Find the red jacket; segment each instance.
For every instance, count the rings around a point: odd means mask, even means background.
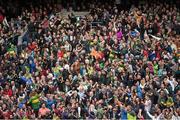
[[[57,55],[60,60],[64,55],[64,52],[62,51],[58,51]]]
[[[147,57],[148,59],[148,51],[147,50],[143,50],[143,55]]]
[[[10,117],[12,114],[12,112],[8,111],[7,112],[3,112],[3,115],[4,119],[10,119]]]
[[[10,98],[13,94],[13,93],[11,89],[7,89],[9,90],[4,90],[3,93],[4,95],[8,95]]]

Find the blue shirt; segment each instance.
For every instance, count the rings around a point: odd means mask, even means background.
[[[137,94],[139,98],[142,98],[142,88],[141,90],[140,85],[138,85],[136,91],[137,89]]]
[[[123,109],[121,109],[121,120],[127,120],[127,111]]]
[[[46,102],[46,107],[50,109],[52,109],[52,105],[56,103],[54,102],[56,101],[48,99]]]

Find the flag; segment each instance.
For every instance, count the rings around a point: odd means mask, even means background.
[[[153,35],[149,34],[150,36],[159,41],[160,39],[161,41],[161,38]]]
[[[3,20],[3,25],[9,27],[9,25],[5,16]]]
[[[3,25],[9,27],[9,25],[5,16],[3,16],[0,12],[0,23],[3,23]]]

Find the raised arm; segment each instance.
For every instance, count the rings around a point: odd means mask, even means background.
[[[146,112],[151,119],[155,118],[153,117],[155,116],[151,115],[149,111],[146,111]]]

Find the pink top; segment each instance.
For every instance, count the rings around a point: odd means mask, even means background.
[[[117,32],[116,36],[117,34],[117,39],[120,40],[121,40],[123,36],[122,31],[121,31]]]

